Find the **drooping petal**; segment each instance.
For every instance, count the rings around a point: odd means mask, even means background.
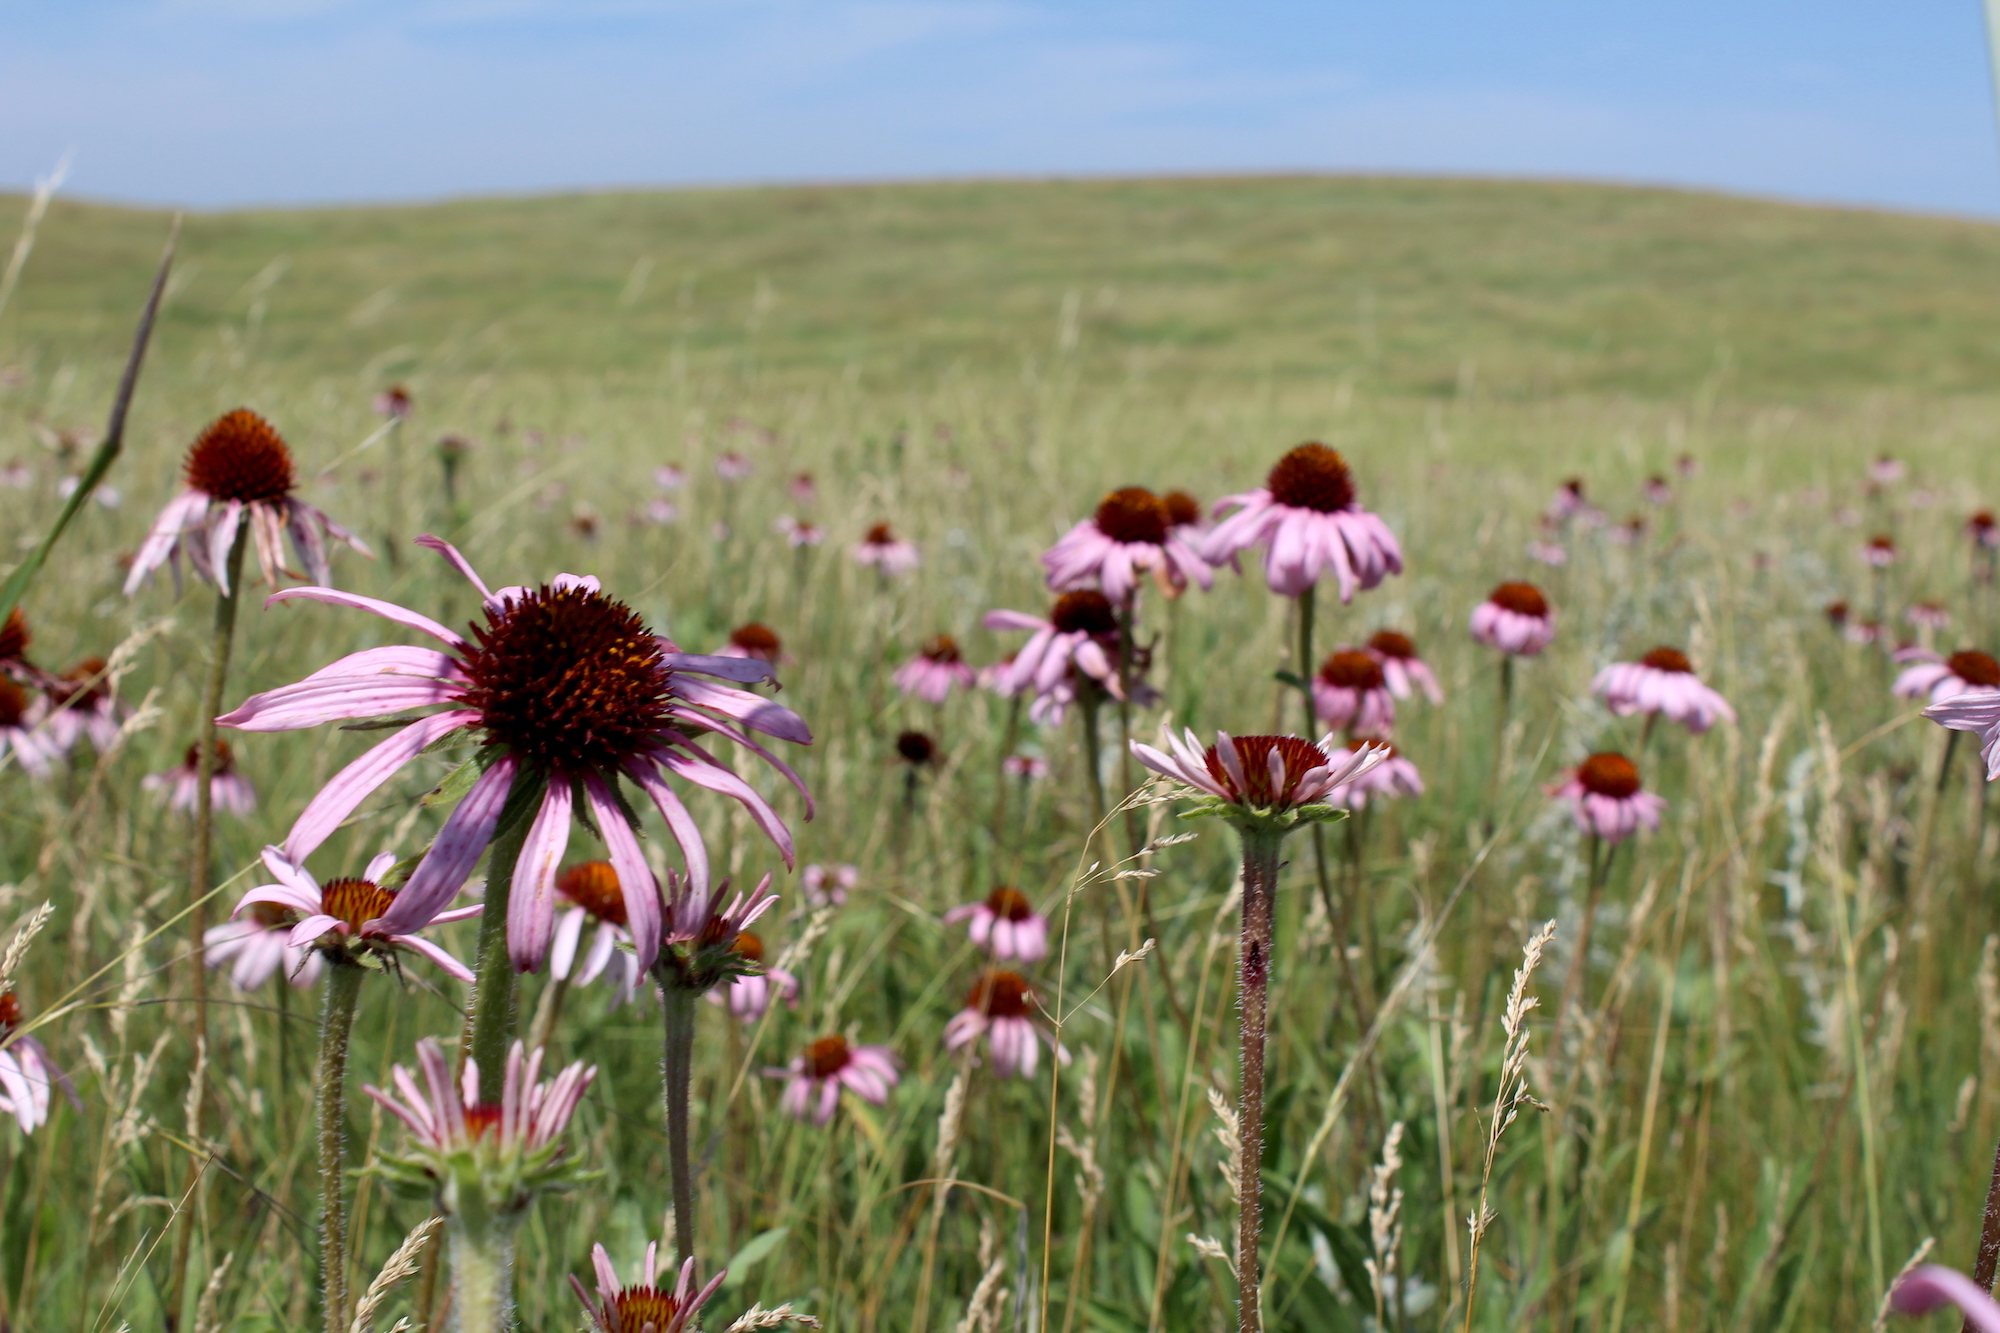
[[[287,836],[284,852],[294,866],[304,862],[368,796],[441,736],[479,721],[479,713],[455,710],[420,719],[363,754],[328,782],[301,813]]]
[[[759,695],[686,677],[671,678],[669,692],[694,706],[738,720],[746,727],[783,740],[801,744],[812,744],[811,731],[797,714]]]
[[[705,916],[710,885],[710,869],[704,841],[692,816],[665,780],[658,767],[658,756],[648,756],[628,767],[628,773],[653,801],[681,849],[686,865],[690,892],[695,900],[696,914]]]
[[[493,596],[481,577],[465,558],[452,544],[432,534],[426,533],[414,538],[415,544],[438,552],[464,577],[478,590],[484,603],[492,603]]]
[[[395,935],[412,933],[428,924],[460,890],[492,838],[519,766],[512,756],[501,759],[480,776],[452,812],[412,876],[376,925],[383,933]]]
[[[456,649],[465,648],[465,642],[461,637],[437,622],[418,613],[385,601],[322,586],[304,586],[279,590],[266,598],[265,607],[284,601],[304,599],[371,612],[391,621],[430,635]]]
[[[209,531],[207,556],[212,576],[218,590],[226,595],[230,592],[228,578],[227,557],[234,544],[244,508],[243,502],[232,500],[227,503]]]
[[[514,869],[508,903],[508,941],[510,957],[517,971],[525,973],[537,970],[546,956],[553,927],[554,897],[558,869],[567,848],[572,814],[572,786],[562,774],[552,774]]]
[[[594,774],[584,782],[594,821],[605,839],[611,863],[619,881],[628,922],[642,970],[650,968],[657,953],[660,936],[660,901],[654,878],[638,840],[612,790]]]

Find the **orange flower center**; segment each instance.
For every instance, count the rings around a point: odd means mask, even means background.
[[[1275,501],[1280,504],[1327,513],[1345,510],[1353,504],[1356,494],[1350,471],[1339,453],[1321,443],[1309,442],[1289,451],[1268,474],[1267,487]]]
[[[1242,790],[1221,763],[1216,746],[1209,746],[1204,755],[1207,770],[1230,794],[1232,799],[1256,807],[1270,807],[1278,804],[1283,792],[1288,792],[1308,770],[1325,765],[1326,757],[1314,744],[1293,736],[1249,736],[1232,738],[1249,790]],[[1272,791],[1268,757],[1274,750],[1280,755],[1284,773],[1282,791]]]
[[[1385,750],[1384,761],[1393,759],[1400,753],[1396,748],[1377,739],[1365,737],[1357,737],[1347,740],[1346,747],[1349,751],[1357,753],[1372,746],[1378,750]]]
[[[266,419],[247,409],[236,409],[208,425],[187,453],[184,469],[188,486],[220,501],[265,502],[287,498],[295,483],[294,465],[286,442]]]
[[[16,993],[11,990],[0,994],[0,1033],[11,1032],[21,1021],[23,1016],[22,1009]]]
[[[462,1112],[468,1139],[476,1140],[491,1132],[497,1137],[504,1115],[504,1106],[496,1103],[475,1103],[464,1106]]]
[[[737,628],[729,635],[729,642],[734,646],[759,658],[775,658],[781,652],[781,641],[773,631],[761,623],[751,622]]]
[[[330,881],[322,887],[321,902],[322,911],[344,922],[352,930],[358,932],[364,923],[382,917],[394,900],[394,894],[372,881],[355,878],[341,878]]]
[[[1528,583],[1504,583],[1495,589],[1488,600],[1506,610],[1520,615],[1539,618],[1548,615],[1548,602],[1539,589]]]
[[[233,752],[228,742],[218,738],[215,742],[216,750],[216,762],[214,774],[219,777],[229,774],[233,769]],[[198,742],[189,745],[184,755],[183,766],[191,772],[198,770],[200,755],[200,746]]]
[[[813,1079],[829,1078],[843,1070],[852,1061],[852,1051],[846,1039],[839,1035],[831,1035],[817,1039],[809,1044],[805,1053],[805,1063],[807,1071]]]
[[[1642,665],[1664,672],[1687,674],[1692,674],[1693,668],[1688,658],[1678,650],[1666,647],[1658,647],[1645,655],[1641,660]]]
[[[929,640],[922,648],[922,656],[932,662],[940,664],[953,664],[962,661],[962,653],[952,636],[940,634]]]
[[[473,641],[463,653],[467,684],[463,706],[481,711],[488,744],[504,745],[522,760],[546,772],[611,771],[642,749],[671,716],[660,643],[629,607],[580,586],[557,589],[546,585],[502,607],[486,609],[486,624],[470,626]]]
[[[22,723],[30,701],[24,691],[5,677],[0,677],[0,728],[18,728]]]
[[[1156,495],[1144,487],[1129,487],[1109,492],[1095,510],[1094,521],[1100,531],[1116,542],[1161,544],[1165,541],[1171,521],[1166,504]]]
[[[1607,752],[1590,755],[1579,767],[1576,775],[1579,782],[1588,792],[1622,800],[1633,795],[1641,788],[1640,774],[1635,765],[1621,754]]]
[[[895,542],[890,523],[876,523],[870,527],[864,537],[864,543],[868,545],[883,546]]]
[[[2000,688],[2000,661],[1985,653],[1974,650],[1963,650],[1952,655],[1946,663],[1953,674],[1968,684],[1992,688]]]
[[[20,610],[16,608],[9,613],[4,625],[0,627],[0,661],[21,660],[33,637]]]
[[[627,1288],[609,1300],[617,1315],[617,1328],[636,1333],[650,1325],[659,1330],[667,1329],[680,1312],[680,1304],[669,1291],[648,1285]]]
[[[1014,1018],[1027,1016],[1034,1006],[1034,993],[1028,982],[1015,972],[996,969],[981,976],[968,995],[966,1007],[991,1018]]]
[[[1167,510],[1170,524],[1176,527],[1197,524],[1201,518],[1201,505],[1194,495],[1184,490],[1177,489],[1169,492],[1162,498]]]
[[[1331,686],[1364,691],[1381,688],[1384,682],[1384,676],[1380,665],[1368,653],[1357,651],[1335,652],[1324,661],[1320,673],[1321,679]]]
[[[597,860],[575,864],[564,871],[558,882],[558,889],[561,894],[599,920],[622,926],[627,924],[627,915],[620,882],[616,871],[608,861]]]
[[[734,952],[744,959],[751,962],[761,962],[764,955],[764,947],[759,936],[749,931],[743,931],[737,935],[733,946]]]

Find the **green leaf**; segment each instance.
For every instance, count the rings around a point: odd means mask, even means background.
[[[458,765],[434,788],[420,799],[419,805],[434,808],[455,804],[469,791],[487,766],[477,756]]]
[[[728,1261],[726,1284],[732,1286],[741,1281],[744,1273],[758,1262],[772,1253],[782,1244],[789,1232],[789,1227],[781,1226],[761,1233],[744,1244]]]
[[[1274,679],[1293,688],[1303,690],[1309,687],[1306,680],[1296,673],[1289,670],[1282,669],[1274,672]]]

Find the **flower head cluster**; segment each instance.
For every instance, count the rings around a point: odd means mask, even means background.
[[[958,644],[951,636],[940,634],[926,642],[918,655],[898,668],[892,678],[897,687],[904,693],[932,704],[943,704],[953,686],[970,690],[976,682],[975,672],[964,660]]]
[[[859,544],[852,548],[852,557],[860,565],[873,567],[885,577],[903,574],[915,569],[921,561],[920,553],[914,544],[896,537],[890,524],[883,522],[870,527]]]
[[[554,927],[556,885],[579,795],[618,875],[641,968],[652,964],[661,918],[652,878],[619,785],[628,781],[651,799],[686,857],[688,888],[705,910],[710,879],[706,848],[694,819],[666,779],[671,775],[739,801],[791,865],[792,834],[762,795],[701,743],[713,734],[762,758],[811,800],[797,775],[750,736],[752,731],[805,745],[812,737],[797,715],[761,696],[716,680],[752,683],[772,678],[769,664],[749,659],[685,654],[646,627],[633,610],[603,594],[597,579],[565,574],[538,588],[510,587],[491,592],[460,554],[444,541],[424,536],[482,595],[483,617],[466,638],[405,607],[318,586],[280,591],[270,601],[302,598],[367,610],[440,641],[446,650],[386,646],[349,655],[298,683],[254,696],[218,722],[247,731],[283,731],[440,705],[446,710],[415,719],[345,768],[305,807],[287,838],[285,853],[295,864],[317,847],[371,794],[434,743],[465,730],[482,746],[469,771],[477,773],[382,924],[405,933],[455,896],[497,831],[514,789],[533,795],[532,817],[514,874],[508,908],[508,944],[516,969],[535,971],[547,956]]]
[[[943,917],[948,924],[969,919],[968,934],[973,943],[987,950],[997,959],[1011,959],[1031,964],[1047,956],[1049,949],[1049,922],[1020,890],[1010,886],[998,886],[984,899],[952,909]]]
[[[1512,582],[1499,585],[1472,613],[1470,625],[1472,635],[1480,643],[1510,655],[1532,656],[1540,653],[1554,638],[1554,612],[1543,593],[1531,584]]]
[[[1128,487],[1109,492],[1090,517],[1079,522],[1042,556],[1049,588],[1060,593],[1096,586],[1113,604],[1129,606],[1138,593],[1140,573],[1151,573],[1163,591],[1175,597],[1192,581],[1206,590],[1214,584],[1211,564],[1186,541],[1167,503],[1145,487]]]
[[[1562,782],[1547,789],[1550,795],[1571,801],[1578,828],[1613,844],[1630,836],[1640,828],[1657,829],[1666,803],[1662,797],[1643,790],[1638,768],[1622,754],[1606,752],[1590,755]]]
[[[1692,734],[1702,734],[1720,720],[1736,721],[1735,712],[1722,696],[1699,680],[1688,657],[1677,649],[1658,646],[1636,662],[1615,663],[1599,672],[1592,684],[1593,692],[1602,695],[1613,714],[1623,717],[1638,714],[1659,714],[1686,726]]]
[[[406,917],[408,924],[392,926],[387,921],[403,895],[381,883],[398,861],[393,852],[382,852],[370,862],[361,878],[338,878],[321,885],[305,867],[293,863],[282,849],[266,846],[261,857],[277,882],[252,888],[239,902],[235,913],[239,917],[263,904],[299,915],[285,938],[289,949],[314,948],[332,961],[342,963],[378,962],[399,951],[417,952],[462,981],[473,980],[473,972],[442,948],[414,934],[415,930],[474,917],[483,909],[479,905],[433,912],[419,920]]]
[[[450,1216],[477,1210],[518,1218],[538,1194],[567,1188],[589,1177],[565,1152],[561,1137],[598,1069],[575,1062],[548,1081],[540,1081],[543,1051],[527,1054],[517,1041],[508,1053],[499,1104],[479,1102],[477,1063],[467,1058],[459,1080],[453,1080],[442,1046],[428,1037],[417,1044],[418,1077],[399,1064],[392,1069],[393,1092],[366,1085],[362,1091],[405,1123],[411,1134],[404,1154],[383,1154],[378,1168],[391,1183],[412,1193],[434,1195]]]
[[[1403,563],[1398,543],[1382,519],[1360,506],[1351,472],[1339,453],[1321,443],[1306,443],[1290,451],[1271,469],[1264,487],[1218,500],[1215,511],[1235,510],[1208,534],[1199,553],[1211,566],[1232,560],[1246,548],[1266,543],[1265,578],[1273,592],[1296,597],[1311,588],[1329,571],[1335,576],[1342,602],[1349,602],[1357,590],[1373,589],[1388,575],[1402,573]]]
[[[1378,657],[1368,652],[1352,648],[1337,650],[1325,659],[1311,684],[1316,713],[1322,723],[1331,728],[1348,730],[1353,735],[1376,736],[1387,735],[1395,722],[1395,696],[1388,687],[1386,673]]]
[[[720,1271],[700,1290],[694,1288],[695,1260],[691,1255],[682,1265],[677,1283],[671,1290],[657,1285],[662,1266],[658,1245],[650,1243],[632,1286],[622,1285],[602,1244],[593,1245],[592,1260],[598,1286],[595,1300],[574,1275],[568,1279],[582,1302],[594,1333],[682,1333],[724,1281],[726,1270]]]
[[[985,1037],[995,1074],[1002,1078],[1017,1076],[1032,1079],[1038,1066],[1040,1042],[1049,1044],[1062,1064],[1070,1063],[1068,1052],[1034,1018],[1042,1008],[1033,986],[1019,974],[1010,970],[995,969],[982,973],[971,988],[964,1007],[948,1022],[943,1036],[948,1050],[956,1051]]]
[[[344,543],[363,555],[373,555],[359,538],[295,496],[296,473],[289,447],[271,423],[248,409],[236,409],[213,421],[193,443],[184,462],[185,489],[164,507],[132,561],[124,592],[129,596],[161,565],[171,562],[177,580],[182,552],[199,575],[228,594],[227,559],[245,522],[265,581],[275,584],[283,571],[286,539],[309,577],[318,585],[330,582],[327,539]]]
[[[256,809],[256,790],[234,769],[234,754],[227,742],[217,739],[216,760],[210,781],[211,809],[245,818]],[[190,814],[197,808],[199,790],[199,742],[188,746],[180,765],[163,772],[148,775],[140,782],[143,789],[162,793],[169,809]]]
[[[787,1080],[781,1096],[781,1107],[797,1118],[823,1126],[831,1120],[844,1089],[877,1106],[885,1103],[890,1089],[898,1083],[900,1076],[897,1059],[887,1046],[854,1045],[843,1036],[836,1034],[818,1038],[785,1068],[767,1068],[766,1076]]]

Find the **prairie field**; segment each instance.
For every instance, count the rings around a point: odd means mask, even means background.
[[[52,905],[9,977],[20,1020],[76,1085],[30,1135],[0,1124],[0,1329],[321,1328],[314,1092],[322,989],[207,978],[207,1045],[195,1046],[190,819],[141,782],[178,766],[198,737],[217,592],[184,568],[124,595],[125,569],[208,421],[249,406],[284,434],[304,499],[375,548],[334,553],[333,584],[464,628],[481,599],[417,534],[447,537],[495,588],[586,573],[687,653],[713,653],[750,622],[779,637],[776,700],[812,728],[811,745],[776,744],[816,804],[739,749],[730,759],[796,837],[798,866],[856,868],[844,903],[817,908],[742,803],[680,783],[717,875],[781,895],[754,930],[799,990],[752,1021],[700,1004],[691,1073],[697,1267],[728,1270],[704,1326],[785,1302],[838,1330],[1200,1331],[1235,1327],[1233,1153],[1218,1134],[1237,1098],[1237,838],[1131,760],[1122,740],[1300,728],[1298,603],[1266,589],[1261,549],[1176,598],[1147,581],[1130,634],[1157,698],[1036,725],[1018,699],[963,685],[930,704],[892,678],[938,634],[981,669],[1023,646],[985,613],[1050,608],[1039,555],[1118,487],[1240,494],[1304,440],[1332,446],[1400,544],[1405,569],[1342,605],[1329,578],[1316,595],[1315,657],[1391,628],[1412,636],[1444,694],[1397,700],[1392,740],[1425,787],[1286,842],[1270,969],[1262,1310],[1270,1330],[1806,1330],[1867,1327],[1911,1254],[1971,1269],[2000,1121],[2000,841],[1975,743],[1921,719],[1889,648],[1997,649],[1995,584],[1964,523],[2000,498],[2000,231],[1985,223],[1576,184],[1369,177],[943,183],[609,194],[187,216],[120,456],[21,601],[38,669],[104,659],[125,719],[115,743],[80,741],[41,774],[0,765],[0,938]],[[166,213],[56,200],[0,316],[0,501],[12,563],[39,542],[97,441],[170,221]],[[627,1273],[671,1212],[660,997],[576,984],[553,1011],[546,971],[518,979],[519,1028],[547,1007],[550,1060],[598,1066],[565,1143],[595,1177],[535,1202],[517,1239],[519,1326],[576,1329],[595,1242]],[[407,1134],[362,1088],[465,1027],[469,988],[410,955],[360,986],[345,1104],[350,1288],[364,1290],[433,1203],[395,1193],[377,1165]],[[942,1036],[988,962],[952,910],[1008,885],[1051,919],[1051,954],[1020,967],[1070,1061],[1002,1078],[985,1043],[950,1052]],[[216,815],[207,925],[225,920],[315,793],[379,732],[224,732],[256,809]],[[300,600],[265,607],[244,596],[223,706],[409,634],[364,611]],[[370,797],[309,861],[322,882],[425,849],[444,827],[465,745],[428,752]],[[1736,714],[1705,733],[1608,711],[1592,679],[1661,645],[1681,649]],[[778,1071],[827,1034],[891,1050],[901,1077],[880,1106],[850,1092],[824,1126],[786,1114]],[[1600,851],[1548,788],[1600,751],[1623,751],[1666,804],[1659,827]],[[1497,583],[1526,580],[1548,594],[1555,640],[1504,672],[1467,619]],[[1556,928],[1527,986],[1525,1100],[1496,1132],[1514,970],[1545,921]],[[456,1328],[439,1243],[373,1318]],[[916,546],[916,568],[886,576],[850,553],[878,523]],[[1596,509],[1545,527],[1549,498],[1572,476]],[[640,824],[656,872],[683,864],[651,813]],[[470,963],[477,919],[423,932]],[[1469,1214],[1489,1208],[1468,1311]],[[392,384],[412,405],[394,425],[375,406]],[[935,741],[925,765],[900,757],[906,731]],[[580,826],[569,860],[605,854]],[[1112,808],[1096,820],[1088,754]]]

